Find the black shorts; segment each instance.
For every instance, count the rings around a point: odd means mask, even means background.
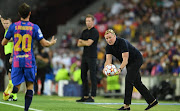
[[[10,54],[5,55],[5,65],[7,74],[8,76],[9,71],[11,74],[11,68],[12,68],[10,63],[9,60],[11,56],[11,52]]]

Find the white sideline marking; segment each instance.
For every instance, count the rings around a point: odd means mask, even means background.
[[[86,104],[99,105],[120,105],[118,104],[122,105],[125,103],[89,103],[85,102],[85,103],[82,104]],[[180,105],[180,103],[160,103],[157,105]],[[146,103],[132,103],[130,104],[137,105],[149,105]]]
[[[14,104],[3,102],[0,101],[0,104],[4,104],[17,107],[22,108],[24,108],[24,106],[22,106]],[[29,108],[29,110],[39,111],[43,111],[44,110],[33,109],[35,108]]]

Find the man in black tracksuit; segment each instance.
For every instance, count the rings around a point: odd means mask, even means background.
[[[108,43],[106,47],[106,61],[104,65],[104,67],[107,65],[112,63],[112,55],[116,57],[121,63],[121,65],[119,69],[118,70],[118,74],[120,74],[123,68],[126,66],[127,70],[127,74],[125,80],[125,91],[124,106],[117,110],[130,110],[130,109],[129,105],[131,104],[131,100],[132,96],[133,86],[139,91],[149,105],[148,106],[145,110],[147,110],[158,104],[157,100],[151,95],[149,91],[144,85],[141,80],[140,71],[139,71],[141,66],[143,62],[143,58],[141,54],[138,49],[137,49],[133,46],[126,40],[125,39],[116,37],[116,36],[113,30],[112,29],[108,29],[105,33],[105,38],[107,43]],[[104,73],[104,70],[103,71]]]
[[[86,23],[87,29],[84,30],[81,35],[80,39],[78,41],[78,47],[84,47],[82,58],[81,65],[81,77],[83,85],[83,93],[82,91],[83,96],[80,100],[76,100],[76,102],[94,102],[94,98],[96,95],[97,84],[96,75],[96,69],[97,51],[97,45],[99,37],[99,33],[98,32],[94,27],[94,17],[91,15],[89,13],[86,17]],[[88,84],[87,71],[90,70],[91,88],[91,96],[89,96],[89,89]]]

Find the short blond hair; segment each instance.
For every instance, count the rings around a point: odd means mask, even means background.
[[[93,22],[94,20],[95,19],[93,15],[89,14],[88,15],[87,13],[86,18],[91,18]]]
[[[106,29],[105,35],[109,34],[110,33],[114,35],[115,35],[115,33],[112,29],[108,29],[107,31]]]

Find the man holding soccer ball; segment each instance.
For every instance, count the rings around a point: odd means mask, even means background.
[[[121,65],[119,69],[118,70],[118,74],[120,74],[123,68],[126,66],[127,70],[127,74],[125,80],[125,89],[124,106],[117,110],[130,110],[130,106],[132,97],[133,86],[136,88],[145,99],[148,104],[149,104],[147,108],[144,110],[148,110],[158,104],[158,101],[151,95],[149,91],[144,85],[141,80],[140,72],[139,71],[141,66],[143,62],[143,58],[141,54],[138,49],[137,49],[133,46],[126,40],[122,38],[117,37],[112,29],[108,29],[105,33],[105,39],[107,43],[106,50],[106,60],[104,66],[105,67],[110,64],[112,63],[112,55],[116,57],[121,63]],[[103,73],[105,73],[105,69],[103,69]]]

